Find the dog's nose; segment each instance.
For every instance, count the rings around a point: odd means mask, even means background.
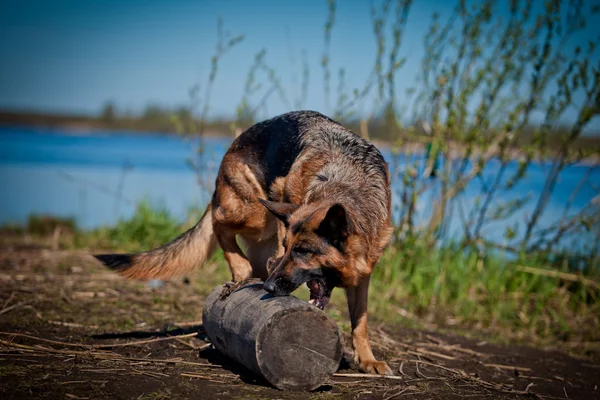
[[[269,280],[268,280],[264,283],[263,287],[266,291],[272,294],[276,291],[276,286],[274,282]]]

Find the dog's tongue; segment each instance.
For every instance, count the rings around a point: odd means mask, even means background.
[[[315,293],[316,295],[319,291],[319,284],[317,280],[313,279],[313,280],[308,281],[307,285],[311,292]]]

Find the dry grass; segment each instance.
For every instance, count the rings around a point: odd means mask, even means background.
[[[219,265],[209,265],[200,274],[205,280],[202,285],[189,285],[179,282],[168,282],[156,288],[122,279],[90,261],[85,252],[55,251],[7,246],[0,252],[0,306],[3,311],[0,336],[0,374],[14,377],[19,384],[1,389],[20,396],[36,397],[36,389],[66,397],[112,398],[118,389],[131,398],[189,398],[201,393],[215,394],[214,398],[228,398],[234,393],[243,393],[243,397],[279,398],[281,393],[222,358],[210,346],[203,334],[200,317],[203,299],[212,286],[220,283]],[[314,398],[333,396],[348,396],[376,398],[429,397],[434,393],[438,396],[508,398],[522,397],[564,398],[564,390],[573,398],[582,393],[594,393],[592,376],[597,375],[597,366],[593,358],[578,359],[527,348],[503,348],[481,341],[373,323],[371,338],[377,355],[385,359],[397,374],[391,378],[367,375],[346,368],[332,376],[325,391],[311,394]],[[347,318],[343,307],[334,303],[329,311],[340,323],[347,337]],[[543,358],[550,361],[541,367],[538,361]]]

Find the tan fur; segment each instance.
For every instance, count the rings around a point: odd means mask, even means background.
[[[168,279],[178,275],[186,274],[199,265],[203,264],[212,254],[217,244],[212,230],[212,214],[210,206],[195,226],[173,241],[152,251],[140,253],[133,256],[131,264],[126,268],[117,271],[124,277],[145,280],[150,279]]]
[[[270,189],[269,196],[273,201],[280,202],[284,202],[284,198],[286,179],[283,177],[277,177],[272,184]]]
[[[346,289],[349,310],[352,328],[352,346],[354,350],[354,362],[358,365],[367,373],[391,375],[392,371],[385,362],[376,360],[372,352],[369,341],[367,315],[369,276],[359,282],[358,286]]]
[[[366,372],[391,374],[390,367],[374,358],[368,339],[367,308],[369,276],[392,235],[390,177],[384,158],[375,147],[319,113],[304,111],[289,113],[255,125],[236,138],[224,156],[216,180],[216,186],[210,207],[196,226],[170,243],[155,250],[134,255],[109,255],[97,257],[123,275],[132,278],[168,278],[185,273],[208,259],[217,242],[222,248],[234,281],[242,281],[254,277],[271,280],[275,275],[291,276],[299,269],[306,272],[322,267],[335,272],[336,285],[346,288],[351,322],[355,362]],[[330,245],[319,231],[324,223],[329,223],[328,212],[342,207],[350,224],[340,235],[343,246]],[[270,203],[281,204],[283,209],[289,209],[288,230],[265,207]],[[319,250],[294,260],[292,250],[299,243]],[[239,247],[238,238],[244,243],[245,251]]]

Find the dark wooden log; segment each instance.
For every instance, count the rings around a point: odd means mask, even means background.
[[[221,296],[225,287],[219,286],[206,298],[203,313],[203,323],[206,333],[217,350],[246,367],[253,372],[262,376],[277,388],[288,390],[312,390],[318,387],[337,370],[343,353],[341,333],[336,323],[318,308],[293,296],[274,297],[264,290],[261,283],[251,283],[243,286],[225,297]]]

